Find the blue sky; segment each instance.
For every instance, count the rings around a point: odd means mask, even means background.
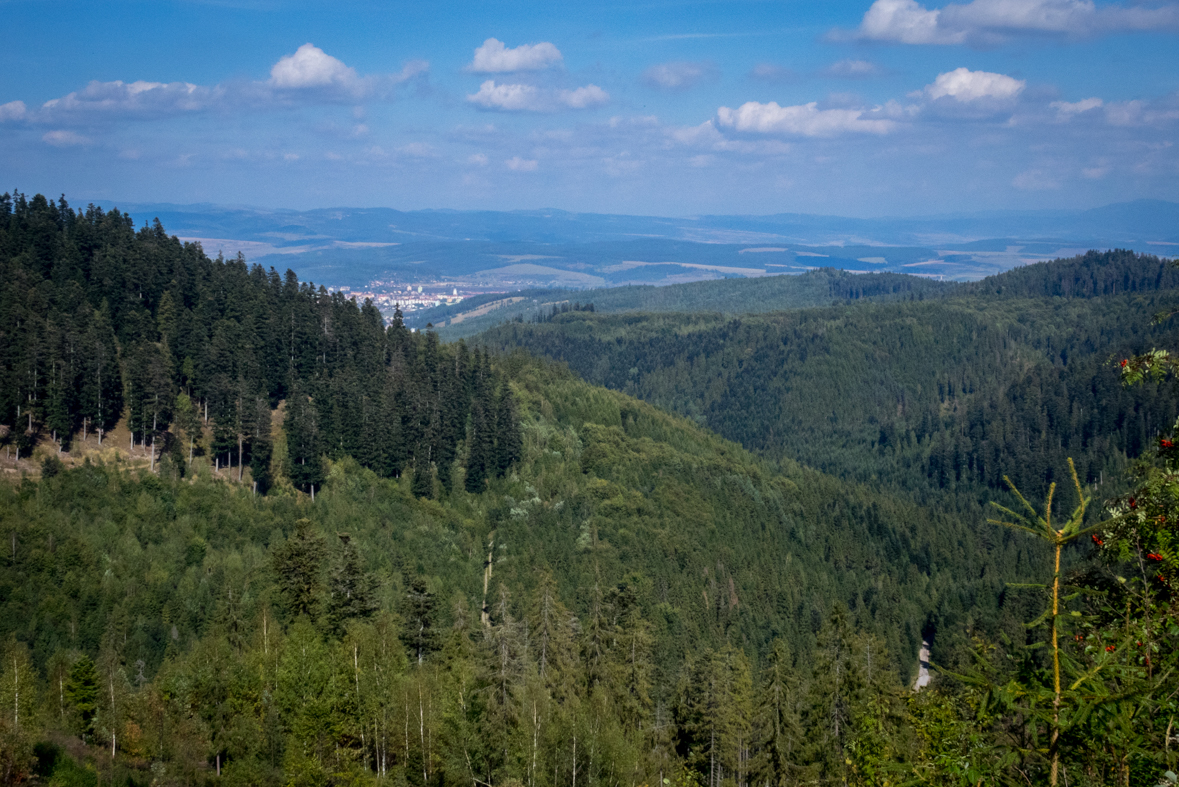
[[[0,0],[0,188],[127,202],[214,203],[299,208],[338,206],[480,209],[555,208],[578,211],[671,215],[796,212],[862,216],[933,214],[976,210],[1087,207],[1146,197],[1179,201],[1179,2],[1088,2],[1084,0],[972,0],[955,4],[898,0],[828,2],[470,3],[283,2],[276,0],[109,3]]]

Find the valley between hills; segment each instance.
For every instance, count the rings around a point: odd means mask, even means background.
[[[1177,511],[1175,309],[1179,272],[1168,260],[1133,250],[1095,251],[1038,262],[971,282],[821,269],[797,275],[598,290],[530,291],[475,300],[411,320],[241,258],[211,259],[201,247],[121,212],[16,194],[0,198],[0,537],[0,782],[18,784],[211,784],[582,785],[1035,784],[1062,768],[1071,784],[1155,783],[1175,766]]]

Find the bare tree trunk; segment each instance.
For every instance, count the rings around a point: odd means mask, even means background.
[[[423,783],[428,785],[427,762],[427,753],[425,744],[424,725],[424,717],[421,688],[421,676],[419,671],[418,680],[419,706],[419,713],[420,735],[422,749],[423,769]]]

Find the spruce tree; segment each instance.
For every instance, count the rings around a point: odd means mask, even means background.
[[[349,535],[340,534],[341,548],[329,574],[327,588],[327,622],[330,630],[339,635],[343,633],[346,623],[351,620],[367,618],[374,614],[379,608],[375,595],[376,589],[376,579],[370,574],[365,572],[360,554]]]
[[[72,712],[75,728],[84,741],[89,741],[94,733],[99,703],[100,679],[94,663],[88,656],[83,655],[70,667],[69,676],[64,687],[64,697]]]
[[[465,490],[471,493],[478,493],[484,491],[493,461],[494,448],[492,427],[485,403],[476,398],[472,403],[471,427],[468,440],[468,453],[466,465]]]
[[[287,540],[273,555],[272,562],[277,584],[291,617],[306,616],[314,618],[318,615],[322,586],[321,577],[327,549],[323,538],[313,528],[309,519],[300,519],[295,524],[295,530]]]
[[[412,659],[421,664],[429,654],[437,649],[437,633],[435,629],[436,600],[434,595],[428,588],[424,580],[420,578],[413,578],[408,584],[403,603],[402,617],[405,621],[405,627],[402,634]]]
[[[509,386],[506,382],[502,385],[497,404],[497,412],[495,422],[495,469],[498,476],[504,476],[509,469],[521,459],[522,451],[522,443],[519,420],[516,403]]]
[[[252,434],[250,436],[250,467],[252,476],[259,492],[266,495],[273,483],[270,468],[273,450],[271,409],[268,399],[259,395],[254,402],[254,414],[251,423]]]
[[[288,458],[287,469],[292,483],[301,490],[308,492],[322,484],[323,480],[318,413],[316,406],[304,392],[302,385],[296,382],[288,399],[283,426],[287,439]]]

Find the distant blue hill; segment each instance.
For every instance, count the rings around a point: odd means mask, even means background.
[[[301,211],[208,205],[101,203],[130,213],[139,224],[158,217],[171,233],[200,241],[208,253],[243,254],[252,262],[296,271],[300,277],[333,286],[361,287],[378,278],[400,281],[444,281],[473,276],[488,287],[596,287],[643,283],[666,284],[712,278],[796,273],[822,266],[854,271],[901,272],[948,280],[972,280],[1030,262],[1078,253],[1087,249],[1125,248],[1167,256],[1179,253],[1179,204],[1156,200],[1138,200],[1086,210],[998,211],[920,217],[858,218],[797,214],[666,217],[576,213],[553,209],[509,212],[441,210],[400,211],[389,208],[329,208]]]

